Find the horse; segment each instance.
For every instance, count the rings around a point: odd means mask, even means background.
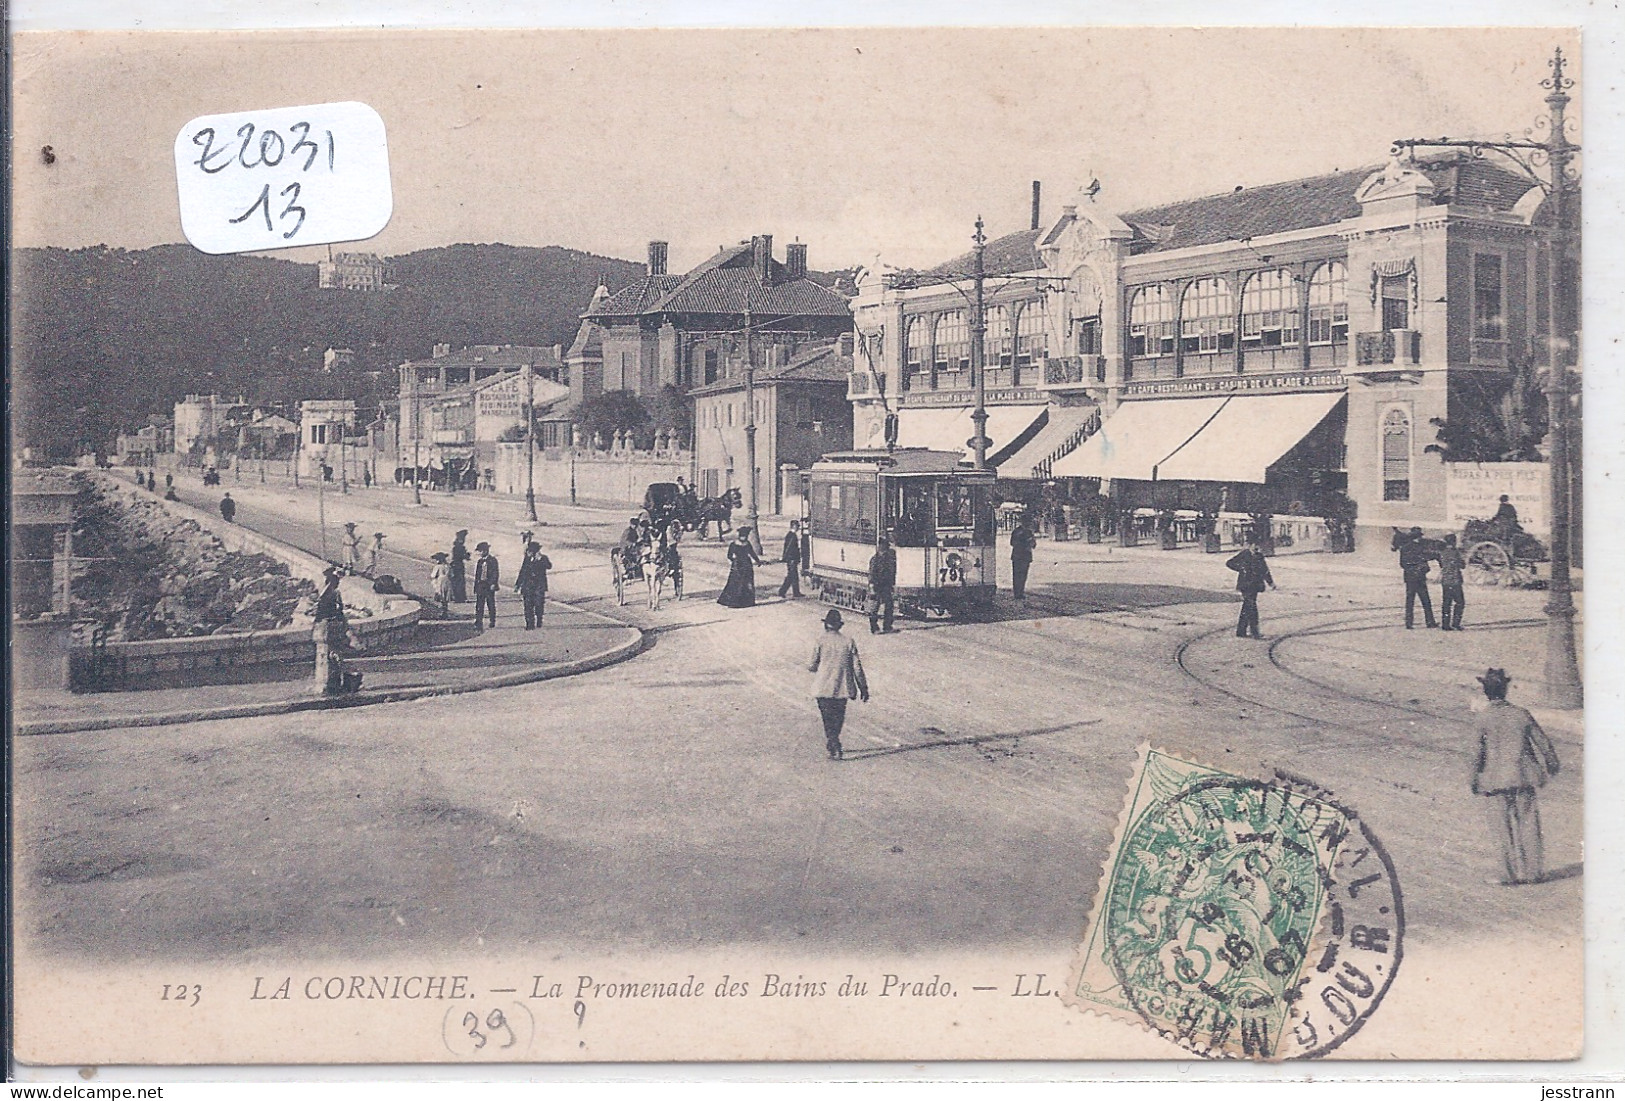
[[[742,497],[739,488],[735,487],[718,497],[701,498],[696,507],[695,516],[701,540],[706,539],[708,526],[713,521],[717,524],[719,540],[723,538],[732,530],[731,512],[742,507]]]
[[[662,543],[644,548],[642,570],[648,591],[648,606],[651,611],[658,611],[666,582],[672,579],[678,599],[681,599],[681,562],[674,547]]]

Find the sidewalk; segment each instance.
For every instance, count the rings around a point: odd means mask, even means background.
[[[497,600],[498,626],[479,632],[472,623],[472,604],[451,605],[451,618],[439,618],[438,609],[426,607],[414,640],[379,653],[355,655],[346,667],[363,675],[363,690],[350,696],[324,697],[315,692],[312,667],[307,663],[235,670],[233,676],[252,676],[253,681],[178,687],[131,688],[115,692],[18,691],[13,697],[13,724],[17,735],[35,735],[170,724],[393,702],[529,683],[596,669],[636,655],[646,646],[645,633],[633,626],[559,600],[548,600],[544,628],[525,632],[520,602],[512,590],[513,561]],[[290,530],[263,533],[294,545],[304,541]]]

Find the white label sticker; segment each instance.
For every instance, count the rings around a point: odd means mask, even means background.
[[[385,227],[393,210],[384,122],[375,110],[357,101],[316,105],[204,116],[189,121],[176,136],[175,158],[182,225],[188,241],[205,253],[218,254],[359,240],[372,237]]]

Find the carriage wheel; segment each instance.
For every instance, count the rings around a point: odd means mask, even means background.
[[[1512,578],[1512,562],[1504,547],[1494,541],[1484,541],[1473,546],[1468,552],[1465,564],[1465,579],[1475,585],[1497,585]]]
[[[1532,563],[1521,562],[1514,559],[1510,565],[1508,585],[1512,587],[1523,588],[1533,586],[1537,579],[1536,569]]]
[[[613,582],[619,607],[625,605],[625,575],[622,561],[618,553],[612,552],[611,561]]]

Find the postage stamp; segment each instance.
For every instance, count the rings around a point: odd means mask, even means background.
[[[1377,1008],[1400,970],[1404,929],[1402,893],[1391,860],[1365,821],[1313,782],[1278,770],[1265,779],[1215,769],[1143,746],[1064,1001],[1139,1022],[1197,1055],[1214,1058],[1295,1059],[1325,1056],[1353,1035]]]

